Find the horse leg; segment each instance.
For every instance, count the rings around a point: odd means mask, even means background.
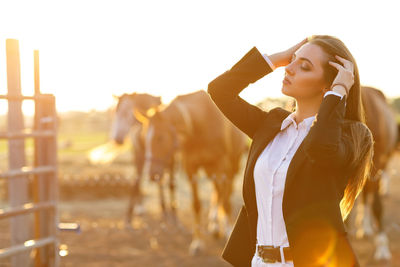
[[[202,238],[201,233],[201,204],[199,198],[197,181],[193,174],[188,174],[189,179],[192,191],[192,206],[194,211],[195,217],[195,222],[193,232],[193,236],[192,241],[189,248],[189,252],[191,255],[195,255],[199,253],[203,246]]]
[[[212,201],[217,203],[216,208],[210,205],[210,218],[209,230],[212,230],[213,235],[217,238],[222,235],[226,238],[228,238],[232,229],[233,223],[231,219],[231,208],[230,197],[232,190],[232,179],[223,173],[218,175],[214,176],[213,182],[214,186],[214,192]]]
[[[138,201],[139,196],[139,183],[140,185],[139,178],[135,180],[133,186],[132,184],[131,191],[129,197],[129,201],[127,211],[125,225],[126,223],[126,226],[130,225],[131,221],[132,221],[133,211],[135,209],[135,205]]]
[[[163,180],[164,180],[162,176],[161,179],[158,181],[157,181],[159,196],[160,205],[163,216],[166,221],[167,218],[167,213],[165,201],[165,196],[164,191]]]
[[[381,174],[380,183],[380,187],[379,191],[381,195],[385,197],[388,196],[390,187],[390,176],[386,170],[383,170]]]
[[[381,259],[387,260],[391,259],[391,253],[389,247],[389,243],[388,238],[385,232],[384,233],[383,218],[383,206],[381,200],[381,196],[379,192],[379,187],[380,183],[378,181],[376,185],[377,187],[375,191],[374,189],[373,209],[373,213],[378,225],[378,233],[375,237],[374,244],[375,242],[375,250],[374,259],[377,260],[383,260]]]
[[[220,237],[219,236],[218,214],[218,194],[219,196],[218,190],[218,186],[216,183],[216,176],[212,174],[211,178],[213,181],[213,191],[211,195],[210,201],[210,205],[208,217],[209,220],[208,225],[208,231],[216,238]]]
[[[389,247],[389,243],[388,238],[385,232],[382,231],[376,235],[374,240],[375,246],[375,248],[374,259],[378,261],[381,260],[390,260],[392,256]]]
[[[223,209],[221,221],[222,220],[221,226],[223,227],[222,231],[226,240],[228,239],[230,235],[233,228],[232,208],[231,203],[231,197],[233,190],[233,180],[234,176],[232,175],[226,176],[228,175],[223,175],[222,178],[222,184],[225,185],[221,188],[222,198],[222,211]]]
[[[135,158],[135,164],[136,168],[137,178],[133,183],[129,197],[128,207],[127,209],[125,225],[130,226],[132,219],[133,214],[134,210],[137,215],[141,215],[144,211],[143,204],[143,196],[140,188],[141,182],[143,175],[143,160],[141,161],[136,156]]]
[[[362,203],[359,207],[360,212],[357,215],[356,221],[358,228],[356,233],[356,237],[360,239],[364,237],[365,236],[372,236],[373,234],[372,219],[371,210],[370,197],[369,199],[370,193],[371,181],[367,181],[367,182],[362,193]]]
[[[177,207],[176,200],[175,190],[176,188],[174,172],[173,164],[171,164],[171,165],[169,168],[169,184],[170,202],[170,207],[172,218],[173,223],[177,223],[177,216],[176,205]]]
[[[373,194],[373,201],[372,206],[373,214],[376,220],[378,227],[378,231],[381,232],[383,231],[383,220],[382,222],[383,216],[383,209],[382,204],[381,197],[379,193],[379,183],[377,183],[377,187]]]

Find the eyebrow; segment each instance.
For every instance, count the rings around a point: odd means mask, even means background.
[[[304,57],[300,57],[299,59],[307,61],[313,66],[314,66],[310,60]],[[293,56],[296,57],[296,55],[294,52]]]

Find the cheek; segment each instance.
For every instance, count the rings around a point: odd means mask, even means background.
[[[312,94],[320,92],[325,86],[325,84],[322,75],[318,75],[310,72],[311,73],[306,73],[297,75],[292,85],[298,90],[305,93],[306,94]]]

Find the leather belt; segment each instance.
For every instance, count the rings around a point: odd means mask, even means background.
[[[257,253],[259,257],[263,259],[263,262],[267,263],[282,262],[283,262],[281,258],[280,247],[276,247],[268,245],[257,245]],[[290,248],[291,247],[283,247],[283,252],[285,259],[285,261],[293,261],[292,254]]]

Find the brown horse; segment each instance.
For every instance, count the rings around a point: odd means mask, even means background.
[[[360,212],[356,219],[356,224],[359,228],[356,233],[356,237],[360,238],[366,235],[373,235],[373,229],[371,217],[371,209],[376,222],[378,234],[375,237],[375,244],[376,248],[374,257],[376,260],[385,259],[390,259],[391,256],[388,244],[387,236],[384,230],[383,217],[382,195],[380,194],[383,177],[387,176],[386,171],[387,165],[396,148],[398,137],[398,128],[393,111],[387,101],[384,95],[380,90],[370,87],[362,86],[362,100],[365,111],[366,119],[366,123],[373,135],[374,139],[374,147],[373,166],[371,172],[370,178],[366,183],[361,198],[362,204],[358,208]]]
[[[240,169],[240,159],[247,149],[246,138],[234,125],[229,122],[217,108],[205,91],[201,90],[193,93],[176,97],[165,109],[156,112],[148,121],[146,133],[146,159],[149,169],[149,174],[152,179],[162,182],[165,171],[170,170],[174,158],[178,152],[181,157],[181,163],[190,183],[192,192],[192,205],[195,216],[195,221],[192,241],[188,251],[192,254],[198,253],[203,244],[201,232],[201,203],[199,195],[196,175],[201,167],[213,183],[214,192],[210,195],[211,199],[208,228],[216,235],[222,234],[228,238],[233,222],[230,199],[233,189],[233,183],[234,177]]]
[[[137,213],[141,212],[142,196],[140,186],[143,175],[143,168],[145,160],[144,138],[141,136],[143,124],[135,118],[134,113],[137,112],[146,116],[147,111],[152,108],[159,106],[161,103],[161,98],[147,94],[131,93],[133,94],[124,94],[118,98],[118,102],[111,131],[111,138],[118,144],[123,144],[125,138],[130,132],[131,136],[133,161],[136,171],[136,178],[133,183],[131,193],[129,197],[129,202],[126,214],[125,226],[130,228],[133,212],[136,208]]]

